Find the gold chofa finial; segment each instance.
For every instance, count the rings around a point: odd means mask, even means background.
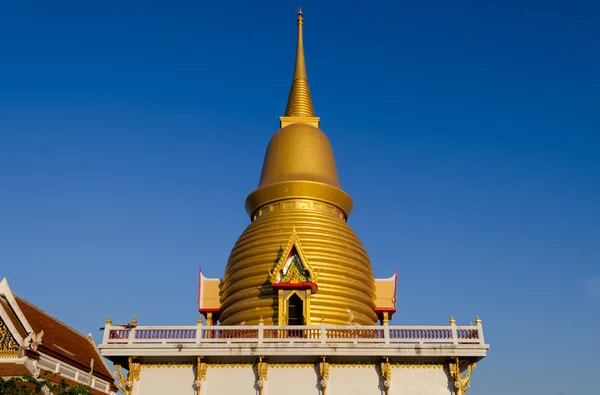
[[[298,29],[297,48],[295,68],[293,80],[289,95],[284,117],[315,117],[309,85],[307,79],[303,42],[303,14],[301,8],[298,13],[297,23]]]

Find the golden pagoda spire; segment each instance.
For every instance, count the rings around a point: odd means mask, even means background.
[[[309,287],[293,291],[302,299],[302,318],[305,325],[373,325],[377,322],[375,281],[368,256],[360,240],[346,221],[353,208],[352,199],[340,186],[333,149],[325,133],[319,129],[319,118],[315,117],[307,79],[302,35],[303,15],[298,11],[298,38],[295,71],[285,114],[281,119],[280,129],[272,135],[266,150],[259,185],[246,199],[246,209],[251,221],[232,249],[220,287],[220,308],[219,319],[222,325],[253,325],[262,321],[263,325],[275,325],[288,322],[289,304],[283,295],[283,288],[275,289],[274,284],[300,285]],[[281,269],[291,257],[298,272],[283,273]]]
[[[299,9],[297,21],[298,30],[297,45],[296,60],[293,80],[290,91],[284,117],[309,117],[313,118],[315,117],[310,90],[307,78],[305,59],[303,44],[303,14],[301,9]]]

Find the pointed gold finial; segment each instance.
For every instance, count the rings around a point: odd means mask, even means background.
[[[137,325],[137,320],[136,316],[134,316],[131,322],[132,325]]]
[[[197,325],[201,325],[203,324],[203,320],[202,317],[199,317],[197,320]]]
[[[261,315],[259,320],[259,324],[262,325],[264,324],[264,320],[262,315]]]
[[[482,322],[480,318],[478,317],[480,316],[476,316],[476,321],[475,319],[476,325],[481,325]]]
[[[453,316],[450,316],[450,320],[449,321],[450,325],[454,325],[456,322]]]
[[[298,12],[297,22],[298,30],[297,47],[296,60],[293,80],[289,95],[284,117],[315,117],[309,86],[307,79],[303,42],[303,15],[301,7]]]
[[[106,321],[106,325],[108,325],[112,324],[112,320],[110,316],[109,315]]]

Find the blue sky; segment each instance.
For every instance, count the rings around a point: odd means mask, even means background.
[[[387,277],[400,268],[398,312],[392,323],[400,325],[444,325],[451,313],[463,325],[480,315],[491,351],[474,373],[470,395],[598,395],[600,311],[600,101],[599,2],[551,1],[380,2],[361,7],[340,1],[304,3],[307,68],[317,115],[334,148],[342,186],[353,198],[356,206],[349,221],[368,249],[376,277]],[[182,2],[44,2],[24,1],[2,4],[0,15],[0,162],[0,277],[6,277],[17,293],[85,333],[92,332],[99,341],[105,317],[124,323],[136,315],[141,325],[191,325],[196,322],[197,266],[214,278],[222,275],[232,245],[248,223],[243,201],[257,186],[264,152],[283,112],[293,71],[297,3],[284,1],[256,3]]]

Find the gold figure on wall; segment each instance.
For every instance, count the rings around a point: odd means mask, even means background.
[[[328,362],[326,362],[326,358],[322,356],[322,362],[320,362],[319,366],[320,384],[322,391],[322,395],[326,395],[327,386],[328,386],[330,379],[329,373],[329,369],[330,367]]]
[[[385,394],[386,395],[388,395],[391,387],[392,376],[391,365],[388,358],[386,357],[385,361],[381,363],[381,378],[383,382],[383,386]]]
[[[133,363],[132,357],[129,357],[128,362],[129,366],[127,376],[124,375],[122,369],[121,365],[114,365],[115,371],[113,375],[115,376],[115,383],[119,389],[123,392],[124,395],[131,395],[133,391],[134,382],[140,380],[141,363]]]
[[[470,386],[470,381],[471,375],[476,366],[476,363],[469,364],[466,372],[464,377],[462,374],[460,367],[460,362],[457,356],[454,363],[450,363],[449,368],[450,373],[451,377],[454,382],[455,394],[458,395],[464,395]]]
[[[264,386],[266,384],[267,378],[268,369],[268,365],[265,361],[264,363],[262,357],[260,357],[258,362],[257,365],[257,376],[258,374],[257,384],[259,395],[262,395]]]
[[[196,378],[194,384],[195,384],[196,392],[197,395],[200,395],[202,386],[205,382],[206,380],[206,376],[208,367],[207,363],[205,363],[201,361],[201,357],[197,357],[196,368]]]

